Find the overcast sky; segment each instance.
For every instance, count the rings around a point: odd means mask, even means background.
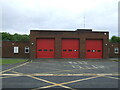
[[[2,27],[0,27],[2,31],[11,33],[28,34],[29,34],[31,29],[66,29],[75,30],[79,28],[84,28],[84,22],[85,24],[85,28],[89,28],[95,30],[108,30],[110,33],[110,37],[113,35],[118,35],[118,1],[120,0],[2,0],[2,18],[1,16],[2,20]],[[85,17],[85,23],[84,20],[84,15]]]

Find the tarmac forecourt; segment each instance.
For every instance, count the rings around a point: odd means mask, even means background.
[[[88,61],[81,61],[75,60],[77,61],[71,60],[73,61],[69,60],[71,61],[61,61],[61,63],[52,61],[45,61],[31,62],[31,61],[23,63],[19,65],[9,68],[8,67],[10,66],[7,66],[7,67],[8,69],[3,68],[4,70],[0,72],[0,75],[3,81],[3,88],[17,88],[15,87],[22,88],[26,88],[24,85],[24,83],[21,79],[21,81],[18,80],[17,82],[17,78],[21,78],[24,80],[28,78],[32,81],[27,83],[30,83],[27,88],[33,88],[31,89],[34,90],[49,88],[57,88],[55,87],[61,88],[65,88],[74,90],[76,88],[82,88],[78,86],[77,87],[77,83],[82,84],[83,81],[83,83],[86,81],[86,85],[88,85],[87,89],[88,87],[89,89],[89,85],[87,83],[88,82],[93,82],[89,80],[99,80],[99,78],[105,79],[105,81],[101,81],[104,82],[106,82],[106,80],[110,81],[111,81],[110,86],[111,87],[112,87],[111,85],[113,84],[113,88],[117,88],[117,82],[120,78],[118,77],[119,75],[116,69],[119,67],[116,67],[117,63],[115,62],[113,62],[109,61],[104,63],[107,63],[105,64],[97,61],[98,62]],[[15,81],[12,83],[17,85],[19,86],[13,87],[12,86],[12,85],[11,80]],[[36,86],[35,87],[33,83],[36,83],[36,81],[38,85]],[[101,85],[101,88],[108,87],[106,83],[106,86],[102,87]],[[110,63],[114,63],[113,64],[111,67]],[[89,71],[91,70],[94,72],[86,72]],[[109,69],[111,69],[112,70],[110,73]],[[33,82],[32,80],[38,80]],[[95,84],[100,84],[99,82]],[[74,86],[70,85],[73,84],[74,84]],[[114,71],[114,67],[116,68]],[[107,64],[110,64],[108,65],[110,66],[106,65]],[[47,65],[47,67],[44,66]],[[8,86],[6,85],[7,83],[8,85]],[[6,67],[6,66],[2,66],[5,67]],[[112,69],[110,68],[113,68],[113,70]],[[105,72],[104,70],[105,68]],[[98,81],[94,81],[96,82]],[[44,81],[44,85],[43,83]],[[11,84],[9,84],[10,82]],[[91,86],[90,88],[92,88]],[[33,68],[30,68],[31,67]],[[113,80],[113,83],[112,82]]]

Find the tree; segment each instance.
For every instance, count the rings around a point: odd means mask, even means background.
[[[12,39],[12,35],[6,32],[2,32],[2,40],[11,41]]]
[[[23,34],[25,35],[21,35],[21,41],[29,41],[30,37],[29,35]]]
[[[110,40],[110,42],[115,42],[113,43],[119,42],[120,44],[120,37],[114,36],[112,36]]]
[[[23,34],[24,35],[18,34],[16,33],[12,35],[6,32],[2,32],[2,40],[5,41],[29,41],[30,38],[29,35]]]

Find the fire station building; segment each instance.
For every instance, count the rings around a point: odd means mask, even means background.
[[[120,43],[110,43],[109,40],[109,32],[93,31],[91,30],[93,29],[78,29],[74,31],[70,31],[66,30],[67,31],[57,30],[30,30],[30,41],[26,42],[14,41],[2,41],[2,58],[27,58],[31,59],[44,58],[73,58],[90,59],[106,59],[110,57],[115,58],[117,58],[120,54],[119,55],[120,49],[117,47],[120,47]]]
[[[94,58],[100,59],[103,58],[107,58],[109,57],[108,52],[109,37],[109,33],[108,32],[104,32],[92,31],[92,29],[78,29],[75,31],[61,31],[43,30],[31,30],[30,33],[30,57],[31,59],[40,58],[85,58],[89,59]]]

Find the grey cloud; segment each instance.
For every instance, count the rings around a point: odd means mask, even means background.
[[[78,28],[83,28],[84,20],[83,22],[84,13],[86,17],[85,21],[86,23],[86,28],[99,29],[105,29],[109,30],[111,34],[109,35],[111,36],[115,34],[116,35],[118,34],[117,17],[117,6],[114,6],[118,3],[108,3],[106,6],[106,3],[100,4],[103,6],[99,6],[99,7],[84,11],[79,11],[76,13],[66,9],[62,8],[49,7],[45,8],[41,8],[41,6],[38,6],[38,8],[25,8],[21,6],[22,7],[14,7],[14,3],[13,5],[11,5],[8,3],[3,3],[3,7],[2,5],[3,11],[3,18],[2,20],[3,30],[9,32],[28,33],[31,28],[49,29],[72,29],[74,30]]]

